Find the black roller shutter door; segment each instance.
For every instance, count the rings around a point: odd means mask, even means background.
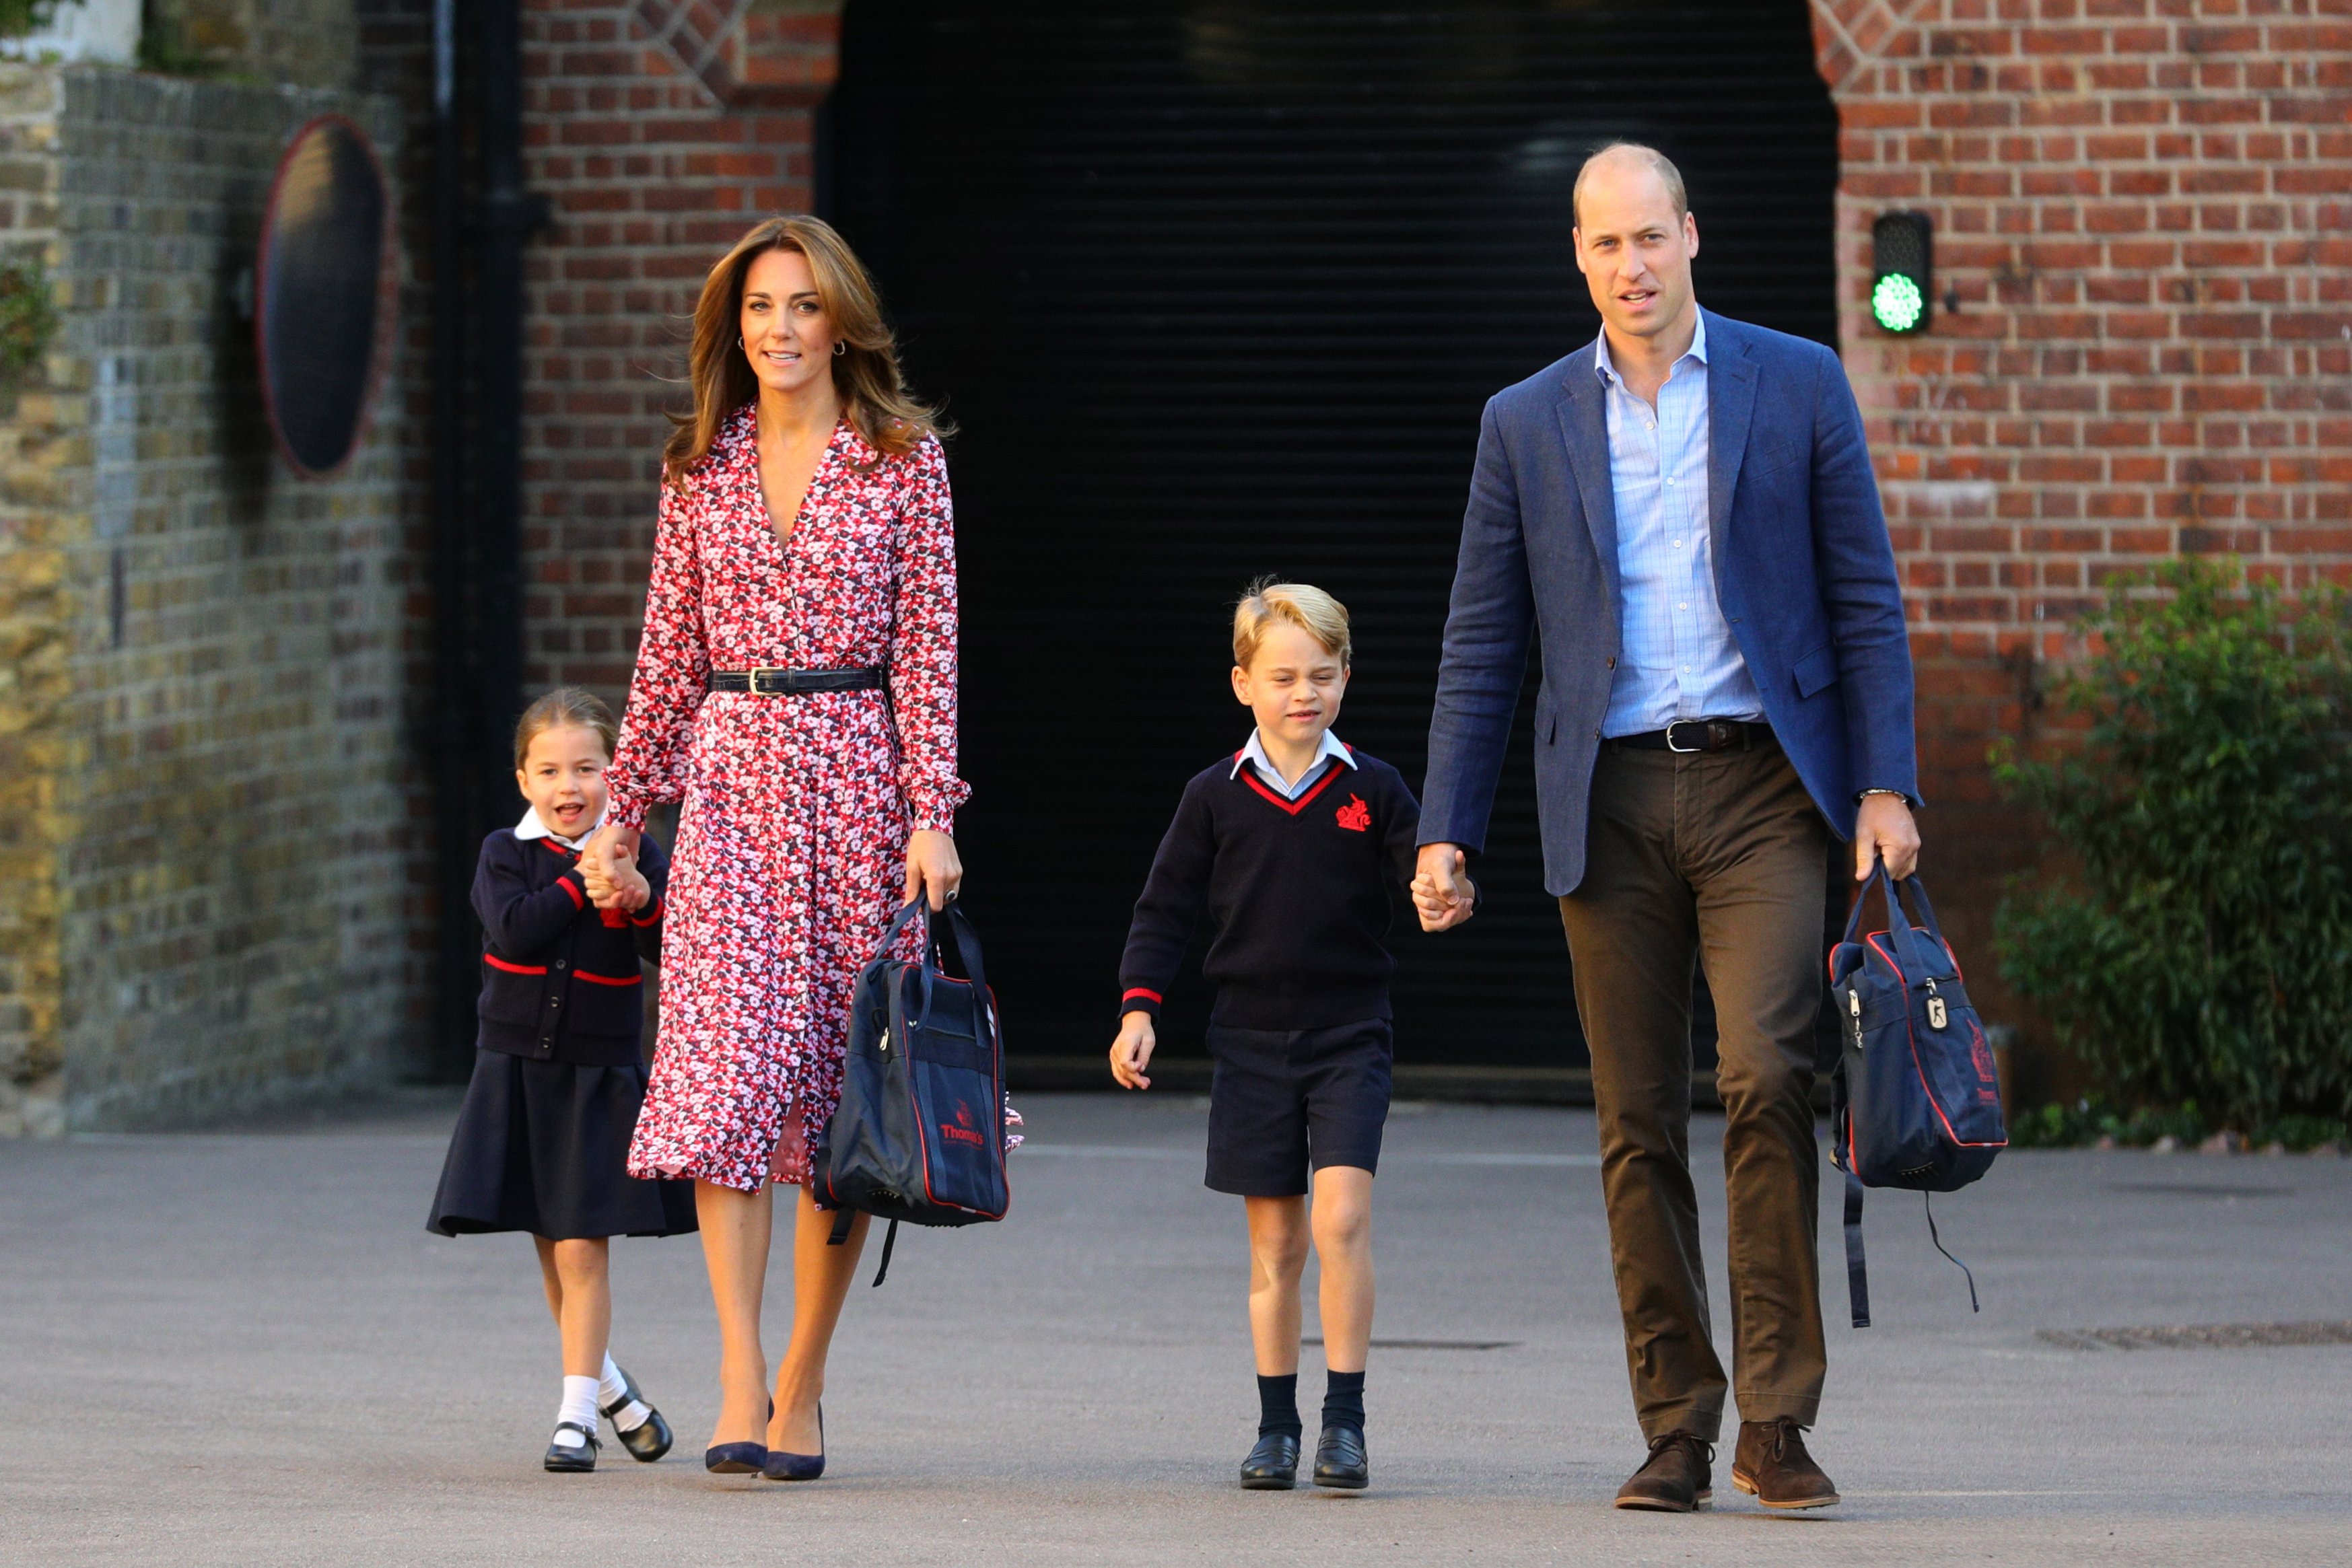
[[[959,826],[1016,1051],[1098,1054],[1114,1030],[1115,971],[1128,915],[1182,780],[1246,738],[1248,719],[1227,690],[1229,606],[1248,579],[1269,571],[1320,584],[1349,604],[1358,637],[1355,682],[1337,732],[1421,779],[1432,688],[1465,486],[1484,399],[1592,338],[1598,326],[1570,251],[1570,187],[1585,151],[1612,135],[1655,142],[1681,165],[1701,227],[1700,298],[1722,312],[1830,342],[1835,123],[1801,4],[1523,3],[1376,8],[1327,3],[963,5],[936,0],[852,0],[829,131],[828,205],[880,278],[919,390],[949,404],[965,586],[964,769],[978,791]],[[1491,902],[1472,925],[1441,939],[1399,930],[1399,1051],[1405,1061],[1573,1066],[1583,1062],[1555,906],[1541,890],[1528,738],[1530,681],[1482,870]],[[1197,991],[1173,999],[1171,1049],[1194,1047],[1205,1006]]]

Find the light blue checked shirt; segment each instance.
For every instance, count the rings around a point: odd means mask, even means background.
[[[1608,738],[1660,730],[1677,719],[1715,718],[1761,720],[1765,716],[1759,695],[1720,609],[1713,574],[1708,515],[1709,413],[1705,318],[1702,312],[1692,346],[1672,368],[1654,409],[1626,387],[1612,363],[1605,330],[1597,344],[1595,369],[1604,386],[1622,593],[1620,656],[1601,727]]]

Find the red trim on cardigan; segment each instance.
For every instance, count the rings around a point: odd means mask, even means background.
[[[575,904],[575,909],[585,908],[585,901],[583,895],[578,887],[574,885],[568,874],[559,879],[557,885],[563,888]]]
[[[1262,781],[1256,775],[1254,765],[1244,768],[1239,775],[1244,782],[1263,798],[1294,816],[1297,815],[1329,786],[1342,770],[1341,765],[1334,763],[1305,795],[1295,801],[1286,800]]]
[[[500,970],[513,974],[543,976],[549,972],[545,966],[526,966],[510,962],[486,952],[483,956],[484,962]]]
[[[578,979],[604,986],[620,987],[641,985],[643,981],[642,975],[625,977],[610,977],[575,969],[574,974]]]
[[[1147,998],[1155,1004],[1164,1004],[1164,998],[1160,993],[1143,988],[1135,988],[1123,992],[1121,1001],[1131,1000],[1139,997]]]

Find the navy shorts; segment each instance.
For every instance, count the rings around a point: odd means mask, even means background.
[[[1210,1025],[1206,1040],[1213,1064],[1205,1184],[1213,1190],[1251,1197],[1287,1197],[1307,1193],[1309,1167],[1354,1166],[1375,1172],[1391,1095],[1393,1038],[1388,1019],[1375,1019],[1306,1030],[1260,1030]]]

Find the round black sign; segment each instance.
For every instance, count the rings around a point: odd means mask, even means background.
[[[265,401],[273,434],[289,463],[307,477],[329,474],[352,455],[380,379],[382,345],[388,340],[391,212],[383,168],[360,127],[341,115],[320,115],[299,130],[281,160],[264,215],[257,266],[256,325]]]

